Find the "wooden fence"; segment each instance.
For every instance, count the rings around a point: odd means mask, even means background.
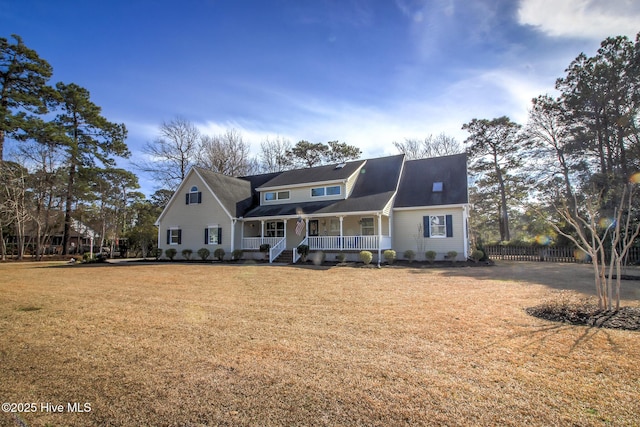
[[[549,262],[584,263],[589,263],[591,260],[586,254],[572,247],[541,247],[519,246],[508,246],[495,245],[484,247],[486,255],[491,259],[496,260],[530,261]],[[640,247],[633,247],[629,249],[627,257],[627,265],[640,263]]]

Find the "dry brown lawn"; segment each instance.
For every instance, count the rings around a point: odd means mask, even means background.
[[[453,425],[640,426],[640,333],[559,324],[528,316],[523,309],[537,304],[562,288],[593,294],[589,266],[533,263],[504,263],[485,268],[429,269],[298,268],[261,265],[247,266],[188,264],[72,266],[56,264],[21,263],[0,265],[0,401],[37,404],[36,412],[0,413],[0,426],[50,426],[349,425]],[[624,282],[625,305],[640,305],[640,282]],[[69,413],[67,403],[90,403],[90,412]],[[45,412],[45,404],[64,405],[64,413]]]

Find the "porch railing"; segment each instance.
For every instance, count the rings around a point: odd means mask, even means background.
[[[378,235],[369,235],[367,236],[310,236],[308,244],[311,250],[377,250],[378,247],[385,248],[391,248],[391,238],[388,236],[384,236],[380,239]]]
[[[259,250],[261,244],[268,244],[273,247],[283,238],[279,237],[246,237],[242,239],[242,249],[249,250]]]
[[[293,250],[293,262],[295,265],[300,258],[302,256],[298,253],[297,248],[298,247],[294,247]],[[303,245],[308,245],[309,243],[309,237],[305,237],[300,243],[298,246]]]
[[[271,263],[285,250],[286,246],[286,238],[281,238],[275,245],[271,246],[270,251],[269,262]]]

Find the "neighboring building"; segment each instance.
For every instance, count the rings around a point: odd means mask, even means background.
[[[301,244],[308,244],[311,251],[323,251],[329,260],[334,260],[333,254],[344,252],[354,261],[361,250],[370,250],[379,256],[385,249],[394,249],[400,259],[406,249],[415,251],[418,259],[424,259],[425,251],[432,250],[438,253],[437,259],[444,259],[448,251],[457,251],[460,261],[468,257],[468,200],[466,154],[406,161],[403,154],[393,156],[238,178],[226,176],[196,167],[191,169],[156,222],[159,228],[158,247],[162,249],[175,248],[179,259],[182,249],[197,250],[205,246],[213,253],[216,248],[223,248],[228,255],[235,249],[243,249],[246,257],[265,257],[259,252],[260,244],[270,244],[269,261],[285,258],[297,260],[296,248]]]

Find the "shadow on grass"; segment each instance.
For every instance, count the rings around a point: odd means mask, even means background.
[[[547,262],[506,261],[498,261],[490,268],[469,268],[440,270],[442,275],[446,277],[472,278],[478,280],[485,280],[524,283],[539,285],[543,285],[556,290],[571,290],[585,295],[596,296],[593,269],[590,264],[553,263]],[[635,300],[640,301],[640,280],[624,280],[621,284],[621,299]],[[428,271],[416,270],[415,274],[427,273]]]

